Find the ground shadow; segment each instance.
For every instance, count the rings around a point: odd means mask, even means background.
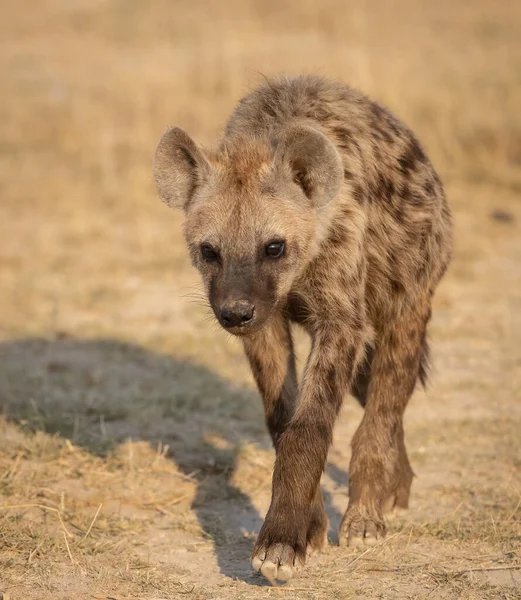
[[[213,539],[220,571],[227,576],[262,585],[263,580],[252,576],[249,563],[255,535],[245,536],[245,532],[257,533],[263,520],[249,498],[232,482],[238,447],[247,442],[264,449],[271,446],[265,429],[260,399],[254,389],[235,386],[205,367],[153,352],[145,348],[111,339],[81,340],[67,337],[53,340],[35,339],[16,340],[0,343],[0,410],[12,421],[34,429],[60,434],[93,453],[101,454],[130,437],[156,443],[160,441],[169,445],[171,458],[183,472],[192,474],[197,482],[197,491],[192,506],[205,533]],[[332,525],[341,520],[326,494],[326,506]]]

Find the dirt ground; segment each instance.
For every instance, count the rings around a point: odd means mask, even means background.
[[[234,0],[229,2],[108,0],[6,0],[0,21],[0,115],[0,547],[0,590],[8,600],[107,600],[226,599],[521,598],[521,3],[506,0],[377,2]],[[152,186],[151,165],[156,142],[167,125],[178,124],[205,143],[215,139],[235,101],[267,73],[320,72],[352,83],[390,107],[416,131],[443,178],[455,217],[456,257],[437,295],[431,334],[434,363],[431,387],[417,391],[406,414],[406,437],[416,477],[410,510],[390,518],[387,540],[362,553],[337,547],[337,528],[347,503],[349,442],[362,413],[352,398],[346,398],[322,484],[331,525],[330,546],[286,586],[272,588],[249,568],[249,557],[269,501],[273,455],[264,425],[260,401],[239,344],[219,330],[193,295],[200,287],[180,237],[181,216],[161,205]],[[300,358],[308,342],[299,336]]]

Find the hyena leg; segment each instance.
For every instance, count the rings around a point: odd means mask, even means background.
[[[355,335],[336,339],[334,334],[328,333],[322,337],[316,336],[313,340],[312,348],[301,387],[298,405],[288,426],[276,443],[277,455],[274,469],[272,499],[269,511],[259,534],[252,558],[253,567],[260,571],[271,581],[276,579],[287,580],[293,575],[293,567],[305,561],[307,545],[312,515],[317,508],[317,492],[332,438],[333,426],[342,402],[343,392],[347,389],[358,361],[363,353],[363,346],[359,342],[354,346]]]
[[[294,348],[289,323],[281,316],[273,319],[270,324],[255,335],[244,339],[244,348],[250,364],[252,372],[263,401],[266,424],[275,448],[280,437],[287,427],[293,415],[297,401],[298,388],[296,370]]]
[[[266,424],[276,450],[278,441],[286,429],[294,413],[297,401],[298,389],[294,350],[289,323],[284,318],[272,319],[271,325],[254,337],[245,339],[244,346],[256,382],[262,397],[264,405]],[[307,546],[309,551],[319,551],[324,549],[327,544],[328,519],[324,507],[322,493],[319,486],[314,499],[307,535]]]
[[[390,505],[407,507],[410,487],[413,475],[405,450],[403,428],[403,414],[418,377],[424,349],[425,330],[430,313],[429,302],[417,302],[414,306],[404,307],[399,316],[388,320],[378,333],[371,365],[364,415],[352,442],[352,456],[350,466],[349,505],[340,527],[339,540],[342,545],[348,544],[352,546],[371,545],[386,534],[382,511]]]
[[[384,513],[391,512],[395,509],[406,509],[409,505],[410,490],[414,474],[409,461],[404,440],[404,436],[403,421],[399,422],[395,438],[398,450],[398,455],[387,496],[382,508]]]
[[[408,508],[410,489],[414,474],[410,465],[405,446],[403,426],[400,421],[396,437],[398,453],[395,475],[391,484],[391,490],[383,506],[383,512],[390,512],[395,509]],[[365,357],[359,368],[352,385],[351,392],[359,402],[364,409],[367,403],[369,386],[371,378],[372,363],[374,355],[374,351],[372,347],[367,347]],[[426,350],[425,344],[424,346],[424,355]]]

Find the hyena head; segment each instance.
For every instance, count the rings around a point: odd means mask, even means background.
[[[178,128],[169,129],[160,140],[155,157],[155,180],[160,197],[170,206],[182,208],[185,213],[184,232],[194,266],[200,271],[211,306],[220,324],[231,333],[238,335],[251,334],[263,326],[278,307],[283,306],[294,281],[317,253],[321,226],[321,217],[339,190],[343,175],[342,163],[336,148],[322,133],[307,126],[293,125],[284,131],[275,139],[257,139],[248,135],[225,141],[216,152],[204,153],[184,131]]]

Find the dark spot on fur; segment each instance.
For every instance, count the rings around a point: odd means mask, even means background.
[[[401,135],[400,128],[399,128],[393,115],[388,113],[387,114],[388,117],[387,122],[388,126],[390,130],[391,130],[395,137],[399,138],[403,137]]]
[[[423,188],[427,196],[430,197],[434,194],[434,187],[431,181],[427,181],[424,185]]]
[[[399,167],[400,172],[404,175],[407,176],[414,167],[415,163],[414,157],[412,153],[407,152],[398,159]]]
[[[329,233],[328,239],[328,243],[335,247],[345,245],[348,239],[348,233],[346,228],[339,224],[335,224],[332,228]]]
[[[351,155],[357,153],[359,156],[361,153],[360,146],[358,142],[355,138],[352,131],[346,128],[347,127],[338,126],[333,128],[333,132],[337,139],[337,144],[338,148],[347,153]]]
[[[371,102],[370,109],[373,116],[377,121],[381,119],[384,112],[383,108],[378,104],[375,102]]]
[[[392,144],[394,140],[389,130],[390,129],[388,121],[389,121],[387,113],[377,103],[371,103],[371,127],[373,136],[380,141],[384,141],[388,144]]]
[[[393,293],[396,294],[404,294],[405,292],[405,288],[403,284],[399,281],[395,279],[391,279],[391,288]]]
[[[381,161],[381,153],[378,144],[373,144],[372,147],[372,152],[376,163],[379,164]]]
[[[333,133],[335,134],[339,141],[343,141],[352,140],[353,136],[351,130],[350,130],[345,127],[341,126],[337,126],[333,128]]]
[[[405,365],[406,369],[410,371],[416,368],[417,363],[417,359],[415,355],[408,355],[405,360]]]
[[[273,118],[274,118],[278,115],[277,114],[272,105],[270,102],[264,102],[263,105],[262,109],[264,113]]]
[[[363,205],[364,201],[364,193],[362,187],[358,184],[354,184],[352,187],[352,195],[354,199],[358,204]]]
[[[344,169],[344,179],[347,180],[351,180],[353,179],[353,175],[352,172],[347,169]]]
[[[412,137],[411,142],[411,151],[416,161],[423,163],[427,162],[427,160],[422,148],[421,147],[419,143],[416,139],[417,138]]]
[[[427,161],[424,153],[416,139],[412,138],[410,141],[409,146],[398,160],[399,170],[403,175],[408,176],[415,168],[417,162],[423,163]]]
[[[386,142],[390,145],[393,144],[394,140],[393,138],[387,130],[388,129],[382,129],[381,132],[382,136]]]
[[[405,220],[405,212],[403,208],[403,206],[398,206],[393,212],[393,216],[398,223],[403,224]]]
[[[389,341],[389,347],[392,348],[396,349],[397,348],[399,344],[399,340],[395,332],[391,331],[389,334],[388,343]]]
[[[398,194],[403,200],[407,202],[410,200],[410,196],[411,194],[409,186],[405,183],[403,183],[398,189]]]
[[[391,202],[394,194],[395,190],[394,182],[381,173],[379,173],[375,182],[374,189],[374,194],[376,198],[381,199],[389,203]]]

